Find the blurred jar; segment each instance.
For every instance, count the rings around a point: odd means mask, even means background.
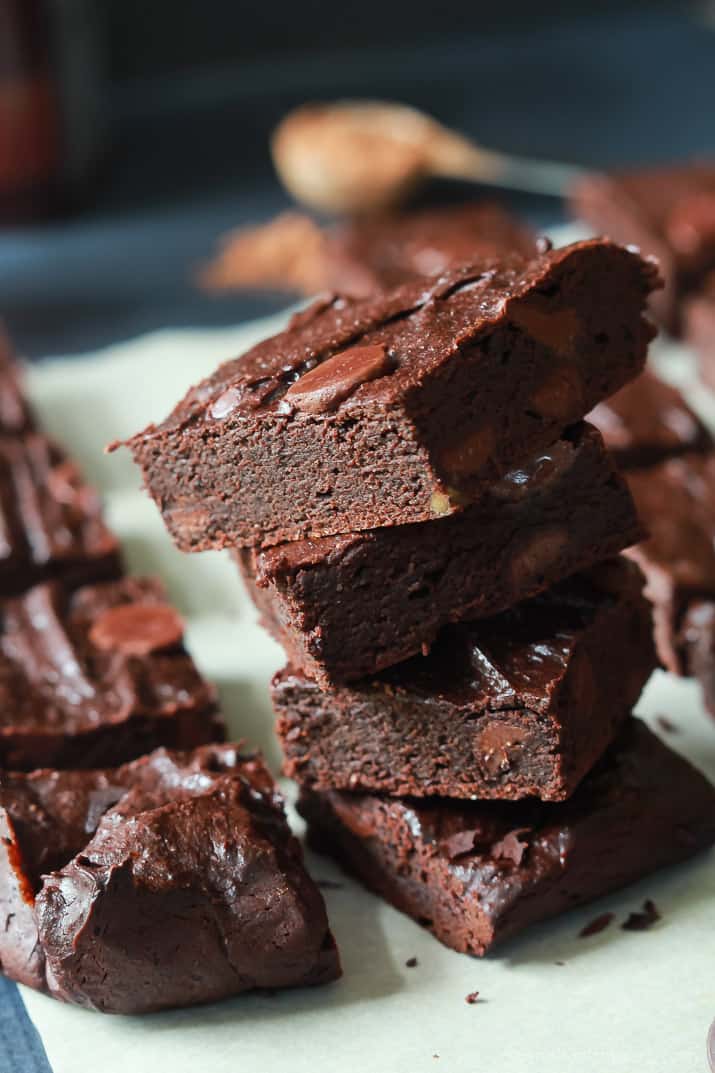
[[[23,221],[76,206],[86,195],[102,151],[103,135],[103,68],[97,5],[93,0],[0,0],[0,218],[5,222]]]

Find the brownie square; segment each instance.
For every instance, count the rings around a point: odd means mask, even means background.
[[[668,670],[677,674],[688,673],[688,650],[694,639],[694,623],[690,625],[688,642],[685,637],[684,621],[692,604],[715,599],[715,453],[683,455],[656,466],[629,472],[627,477],[640,517],[650,535],[646,541],[629,550],[627,554],[639,564],[646,578],[646,594],[653,604],[656,645],[661,663]]]
[[[493,615],[534,595],[558,581],[615,554],[644,536],[625,482],[617,472],[596,429],[581,424],[493,486],[476,504],[445,519],[292,543],[258,551],[246,549],[234,554],[265,624],[287,651],[289,661],[323,686],[358,679],[427,650],[441,628],[451,622]]]
[[[0,597],[16,596],[39,582],[60,579],[69,587],[116,578],[123,572],[118,540],[104,523],[99,496],[84,481],[79,468],[53,443],[40,433],[31,432],[20,436],[0,436]]]
[[[496,257],[515,251],[529,258],[537,253],[537,239],[520,221],[495,202],[484,201],[409,210],[356,219],[339,225],[326,233],[323,253],[325,286],[345,294],[364,296],[383,289],[390,289],[408,281],[439,275],[454,264],[470,262],[475,257]]]
[[[278,718],[277,732],[285,753],[284,772],[311,790],[341,789],[415,796],[442,795],[454,798],[517,799],[531,796],[553,801],[567,798],[604,752],[631,711],[655,665],[649,605],[642,595],[643,578],[631,562],[620,558],[563,583],[531,601],[492,619],[446,628],[427,657],[417,657],[368,680],[323,692],[311,679],[289,667],[275,675],[271,695]]]
[[[305,871],[300,847],[288,828],[281,800],[260,758],[229,744],[176,753],[161,750],[125,766],[108,770],[5,773],[0,784],[0,902],[6,923],[0,938],[2,969],[10,977],[67,1002],[105,1012],[132,1014],[217,1000],[253,988],[279,988],[326,983],[340,975],[340,965],[320,892]]]
[[[603,175],[593,175],[581,181],[572,192],[571,205],[575,215],[589,224],[600,234],[606,234],[614,240],[639,247],[643,253],[657,258],[665,280],[665,288],[652,296],[652,308],[658,319],[673,333],[680,330],[683,298],[699,289],[706,274],[715,267],[715,161],[704,161]]]
[[[185,552],[225,546],[254,546],[434,519],[461,509],[517,464],[521,464],[641,370],[653,330],[642,314],[647,296],[658,283],[656,268],[629,251],[594,239],[527,259],[516,255],[450,271],[426,284],[422,281],[365,300],[325,299],[295,317],[287,331],[220,367],[212,377],[192,389],[166,420],[127,441],[176,543]]]
[[[659,869],[690,857],[715,843],[715,790],[699,772],[663,744],[636,718],[628,721],[617,742],[569,800],[558,804],[405,799],[334,791],[302,794],[299,808],[309,823],[309,841],[315,849],[330,854],[369,888],[432,931],[440,941],[458,951],[481,955],[528,926],[622,887]]]
[[[703,423],[687,403],[678,389],[663,381],[651,371],[645,371],[634,381],[623,388],[612,397],[598,404],[589,416],[589,421],[598,427],[608,448],[621,468],[630,469],[653,465],[672,457],[691,451],[703,452],[712,449],[712,437]]]
[[[119,764],[159,746],[189,748],[223,737],[223,723],[218,713],[214,689],[203,680],[182,644],[183,622],[168,602],[162,585],[154,579],[127,578],[70,592],[57,582],[37,586],[21,597],[0,604],[0,767],[27,771],[37,767],[84,768]]]

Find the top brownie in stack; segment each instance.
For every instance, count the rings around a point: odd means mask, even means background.
[[[685,297],[700,290],[707,273],[715,267],[715,160],[588,177],[578,183],[573,192],[571,202],[576,215],[590,224],[600,233],[624,243],[634,243],[647,254],[656,256],[665,279],[665,287],[652,300],[653,312],[669,330],[675,332],[680,329],[682,313],[681,304]]]
[[[592,240],[527,258],[517,255],[450,270],[437,280],[417,282],[366,300],[326,299],[294,318],[288,330],[222,367],[210,378],[191,390],[166,421],[133,437],[128,443],[173,536],[182,550],[259,545],[434,519],[463,508],[508,471],[557,439],[561,432],[640,371],[653,330],[643,314],[649,294],[658,284],[656,268],[633,253],[607,241]]]

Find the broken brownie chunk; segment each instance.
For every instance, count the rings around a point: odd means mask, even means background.
[[[5,974],[64,1001],[104,1012],[137,1013],[213,1001],[247,990],[321,984],[340,976],[338,955],[329,929],[322,896],[304,869],[300,847],[288,828],[281,800],[261,759],[230,744],[183,753],[160,750],[125,766],[108,770],[7,773],[0,776],[0,902],[7,924],[0,937],[0,955]]]

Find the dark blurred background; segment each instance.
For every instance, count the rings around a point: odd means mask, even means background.
[[[35,105],[38,70],[63,97],[57,145],[37,147],[37,161],[54,175],[50,191],[33,190],[29,199],[5,198],[0,240],[0,308],[21,350],[32,357],[83,351],[157,327],[235,322],[280,308],[286,296],[253,294],[215,298],[202,294],[194,284],[195,269],[213,253],[218,236],[234,226],[266,220],[289,203],[273,172],[266,145],[271,129],[288,109],[305,101],[354,95],[398,99],[418,106],[487,145],[515,152],[601,167],[715,154],[715,6],[651,2],[485,3],[367,0],[334,8],[320,2],[244,4],[221,0],[0,0],[0,119],[18,105],[17,84],[31,84]],[[563,219],[562,205],[552,199],[515,196],[510,202],[536,225],[547,228]],[[0,132],[0,180],[11,153]],[[452,198],[466,192],[450,186],[439,194]],[[54,121],[39,103],[49,130]],[[26,40],[14,40],[21,22]]]

